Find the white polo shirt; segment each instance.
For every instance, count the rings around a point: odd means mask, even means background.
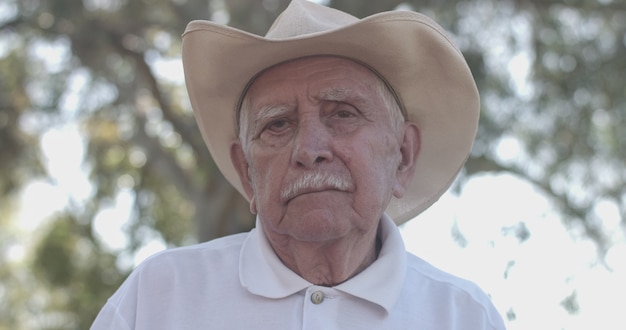
[[[441,271],[406,251],[397,227],[389,217],[384,216],[381,222],[382,246],[378,259],[366,269],[351,279],[334,287],[324,287],[311,284],[284,266],[272,250],[257,221],[257,228],[248,233],[233,235],[201,244],[164,251],[148,259],[138,266],[102,309],[91,329],[352,329],[505,329],[503,321],[489,299],[476,285]]]

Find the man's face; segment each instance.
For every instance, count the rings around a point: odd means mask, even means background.
[[[376,76],[365,67],[349,60],[332,57],[312,57],[281,64],[262,73],[249,88],[242,118],[242,141],[233,145],[231,155],[251,200],[251,208],[258,213],[268,237],[287,237],[302,241],[326,241],[372,232],[393,195],[401,195],[407,179],[398,175],[398,169],[403,166],[402,146],[405,126],[393,124],[386,106],[377,88]]]

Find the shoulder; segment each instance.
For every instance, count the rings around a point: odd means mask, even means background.
[[[476,284],[441,270],[422,259],[410,253],[407,253],[407,278],[405,290],[405,299],[412,300],[411,296],[417,297],[416,305],[431,311],[432,315],[439,315],[439,319],[452,319],[460,323],[482,325],[475,328],[484,329],[504,329],[503,321],[488,295]],[[440,315],[443,311],[447,315]]]
[[[163,264],[174,264],[182,267],[186,265],[197,265],[200,260],[203,262],[220,262],[231,261],[238,259],[238,255],[242,245],[248,234],[249,233],[240,233],[215,239],[207,242],[193,245],[168,249],[155,254],[149,257],[137,267],[136,271],[140,271],[144,268],[158,267]]]
[[[204,243],[169,249],[155,254],[149,257],[133,270],[122,286],[118,290],[111,300],[124,300],[126,295],[141,296],[145,292],[150,293],[157,287],[161,292],[165,291],[169,293],[181,292],[185,289],[192,291],[196,290],[193,283],[201,283],[217,285],[222,281],[238,278],[238,264],[241,247],[247,236],[247,232],[220,238]]]
[[[150,256],[134,269],[120,289],[120,294],[127,290],[133,291],[157,287],[178,286],[182,283],[193,283],[197,281],[206,283],[208,279],[214,283],[228,276],[237,278],[239,257],[242,244],[247,236],[247,232],[216,239],[208,242],[187,246],[168,249]]]
[[[449,273],[437,268],[426,261],[412,254],[407,252],[407,260],[408,276],[413,279],[416,280],[423,285],[429,285],[455,291],[464,292],[472,295],[477,293],[482,295],[483,291],[478,286],[472,282]]]
[[[122,285],[107,302],[94,323],[93,329],[112,328],[171,328],[158,322],[169,320],[170,324],[179,324],[180,319],[189,316],[189,311],[205,302],[208,296],[220,297],[233,291],[229,289],[238,287],[238,264],[241,247],[248,234],[242,233],[217,239],[204,243],[183,247],[169,249],[155,254],[144,261],[133,271]]]

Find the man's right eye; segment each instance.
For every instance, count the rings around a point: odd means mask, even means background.
[[[288,128],[289,124],[289,122],[285,119],[279,119],[273,121],[267,125],[267,129],[270,131],[275,133],[279,133],[283,131]]]

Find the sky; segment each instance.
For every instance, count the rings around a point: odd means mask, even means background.
[[[495,305],[504,317],[512,309],[516,318],[507,322],[508,329],[624,329],[621,299],[626,293],[626,286],[622,283],[626,275],[626,244],[623,240],[612,249],[607,258],[607,266],[612,267],[612,272],[598,262],[594,243],[582,236],[573,236],[566,228],[548,200],[527,183],[510,175],[486,175],[471,179],[465,186],[460,196],[447,194],[431,208],[403,228],[403,235],[407,249],[442,269],[475,282],[491,295]],[[562,305],[565,298],[574,294],[580,310],[574,315],[569,315]],[[522,223],[531,235],[522,242],[506,228],[518,228]],[[455,226],[462,233],[466,241],[465,247],[461,247],[451,239]]]

